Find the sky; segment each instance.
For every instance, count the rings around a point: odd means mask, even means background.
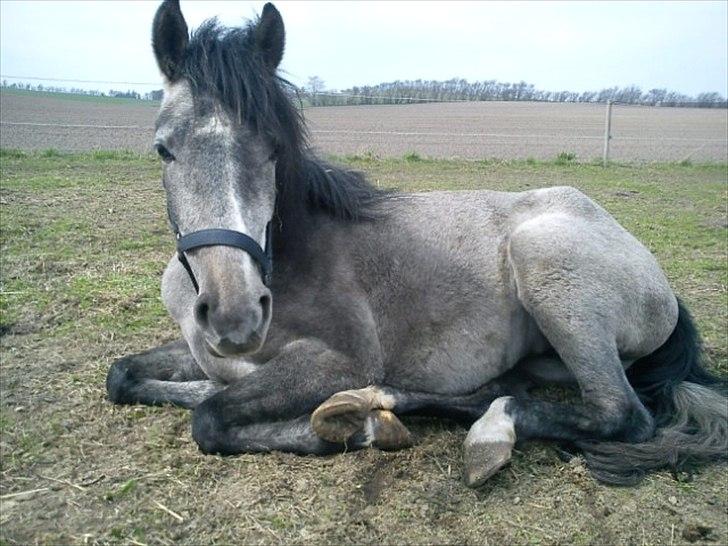
[[[286,51],[281,68],[288,79],[301,86],[314,74],[323,79],[328,90],[395,80],[464,78],[471,81],[495,79],[506,82],[526,81],[543,90],[582,91],[635,84],[643,89],[666,88],[691,95],[706,91],[728,95],[728,1],[576,2],[458,2],[450,0],[439,2],[275,2],[285,21],[287,34]],[[142,92],[161,87],[161,78],[150,48],[151,22],[159,2],[139,1],[103,1],[93,2],[0,0],[0,71],[4,77],[15,76],[149,83],[141,85],[40,82],[69,87],[135,89]],[[181,0],[181,6],[189,27],[194,28],[207,18],[217,15],[224,24],[236,25],[260,12],[264,2]]]

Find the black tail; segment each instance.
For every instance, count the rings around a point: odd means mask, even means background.
[[[580,444],[588,466],[596,478],[607,483],[623,485],[638,483],[648,471],[669,467],[675,472],[689,469],[702,462],[728,459],[728,381],[714,375],[705,369],[702,362],[702,347],[700,338],[690,313],[678,299],[679,312],[678,323],[667,341],[653,353],[638,360],[627,370],[627,377],[641,400],[654,416],[657,428],[654,437],[646,442],[638,444],[615,442],[585,442]]]

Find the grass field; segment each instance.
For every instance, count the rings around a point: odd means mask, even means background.
[[[96,103],[117,105],[122,104],[129,104],[133,105],[159,107],[160,101],[149,101],[124,97],[116,97],[92,95],[87,95],[76,93],[70,93],[41,91],[17,89],[6,87],[1,90],[2,94],[10,96],[20,97],[32,99],[48,99],[67,100],[79,102]],[[162,88],[162,83],[160,82],[160,88]]]
[[[169,544],[314,542],[319,543],[643,544],[728,543],[726,466],[713,466],[676,478],[666,471],[651,475],[637,488],[612,488],[593,481],[579,459],[563,464],[550,445],[532,444],[520,448],[510,466],[475,492],[462,484],[461,445],[467,431],[449,422],[415,419],[405,421],[419,440],[413,449],[392,453],[369,450],[324,458],[300,457],[279,453],[222,458],[200,454],[190,436],[188,412],[176,408],[114,407],[105,400],[104,377],[113,359],[177,337],[177,329],[166,316],[159,297],[160,275],[175,245],[166,223],[158,160],[150,156],[124,152],[101,152],[70,155],[51,151],[32,153],[5,151],[0,155],[1,342],[0,441],[2,464],[0,487],[0,544]],[[600,203],[655,253],[675,289],[692,310],[703,333],[710,366],[728,372],[728,341],[726,165],[657,164],[645,166],[614,165],[608,168],[568,161],[433,161],[409,153],[406,159],[378,159],[368,155],[340,159],[367,172],[376,184],[406,190],[473,189],[519,190],[561,184],[575,185]]]

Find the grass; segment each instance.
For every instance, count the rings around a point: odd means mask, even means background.
[[[707,527],[705,541],[727,542],[725,466],[704,467],[687,482],[674,480],[669,472],[655,473],[637,488],[607,488],[593,481],[579,461],[563,464],[550,446],[536,444],[520,448],[511,466],[478,491],[467,490],[461,482],[461,445],[466,431],[447,422],[418,419],[406,421],[419,441],[417,447],[393,454],[370,450],[326,458],[299,457],[280,453],[222,458],[201,455],[189,436],[189,412],[174,408],[112,407],[105,401],[104,378],[111,360],[178,336],[159,299],[159,280],[175,245],[166,222],[158,159],[125,151],[75,154],[0,150],[0,361],[0,446],[2,453],[0,492],[0,543],[228,543],[232,542],[423,543],[681,543]],[[601,204],[655,253],[674,287],[693,312],[704,337],[710,366],[725,373],[728,369],[726,195],[728,168],[723,164],[600,165],[575,161],[443,161],[419,157],[386,159],[366,154],[338,160],[367,172],[374,184],[410,191],[483,188],[512,191],[564,184],[577,186]],[[179,514],[181,522],[158,505]]]
[[[30,98],[52,98],[77,102],[103,103],[120,105],[125,104],[148,105],[157,108],[159,107],[159,101],[151,101],[122,97],[97,96],[72,93],[58,93],[54,92],[14,89],[7,87],[0,88],[0,93],[4,95],[24,96]],[[162,85],[160,82],[160,89]]]
[[[403,155],[403,159],[408,162],[418,162],[423,160],[423,159],[417,152],[411,151],[409,152],[408,152]]]
[[[575,153],[569,152],[560,152],[557,156],[555,162],[558,165],[563,165],[571,163],[575,161],[577,157]]]

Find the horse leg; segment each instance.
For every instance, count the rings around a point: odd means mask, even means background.
[[[654,433],[654,420],[628,383],[614,340],[604,339],[603,329],[597,328],[588,335],[572,330],[575,325],[564,326],[557,336],[554,327],[547,327],[545,332],[561,355],[563,361],[580,387],[581,400],[570,404],[545,401],[531,397],[509,396],[497,398],[482,417],[473,424],[465,441],[465,454],[466,484],[477,487],[494,474],[509,461],[516,440],[553,439],[565,441],[594,440],[613,440],[629,442],[642,442]]]
[[[585,359],[580,362],[571,360],[569,367],[574,374],[581,389],[582,400],[571,404],[551,402],[530,398],[507,396],[496,399],[482,417],[472,425],[464,444],[465,456],[466,483],[473,488],[480,485],[502,468],[510,459],[515,442],[533,439],[552,439],[570,442],[585,440],[611,440],[635,443],[648,439],[654,433],[654,420],[640,401],[627,381],[618,358],[609,363],[605,360]],[[606,364],[606,369],[596,370],[598,362]]]
[[[496,400],[482,418],[474,424],[465,442],[466,481],[471,487],[481,484],[501,468],[510,458],[514,441],[538,438],[577,442],[610,440],[636,443],[644,441],[654,435],[654,420],[627,380],[618,347],[619,339],[631,339],[632,347],[625,352],[649,354],[663,343],[671,331],[669,313],[655,314],[640,322],[623,320],[625,316],[640,316],[639,311],[628,308],[634,298],[624,298],[617,270],[605,268],[599,248],[590,248],[588,239],[572,241],[568,225],[558,225],[558,233],[550,233],[552,226],[544,220],[512,236],[509,249],[519,298],[580,388],[581,401],[568,404],[516,397],[504,397]],[[663,293],[654,288],[655,309],[669,309],[670,292]],[[557,243],[566,240],[572,246],[560,250]],[[639,280],[630,278],[631,287]]]
[[[371,444],[382,448],[382,436],[389,437],[386,448],[391,449],[411,445],[409,433],[394,415],[410,414],[425,415],[451,418],[466,423],[472,423],[480,417],[494,399],[508,394],[524,393],[531,383],[515,374],[506,374],[484,385],[475,392],[465,395],[456,395],[408,391],[386,386],[370,386],[363,389],[344,391],[337,393],[328,399],[313,412],[311,420],[313,428],[320,437],[332,442],[342,442],[353,435],[363,430],[375,439]],[[378,422],[370,422],[371,417],[375,414],[381,417]]]
[[[224,435],[219,438],[214,451],[207,451],[203,446],[203,451],[227,454],[278,451],[294,453],[302,455],[326,455],[365,448],[373,445],[384,450],[390,440],[387,432],[388,426],[379,428],[374,411],[367,425],[369,432],[361,431],[351,436],[344,442],[330,442],[320,437],[312,428],[309,414],[286,420],[253,423],[245,425],[229,427]],[[376,432],[384,429],[384,433]]]
[[[112,364],[107,374],[106,385],[109,399],[116,404],[131,404],[160,405],[168,403],[190,408],[194,407],[202,401],[220,390],[222,386],[211,381],[197,364],[184,340],[179,340],[142,353],[121,358]]]
[[[246,425],[230,427],[218,444],[216,452],[225,453],[238,453],[243,452],[250,453],[276,451],[290,452],[305,455],[326,455],[343,451],[358,449],[367,446],[367,438],[361,434],[345,444],[332,443],[322,439],[311,428],[309,415],[303,415],[296,418],[278,421],[254,423]]]
[[[232,454],[247,451],[250,446],[244,441],[246,426],[294,419],[309,414],[324,400],[336,392],[350,388],[362,387],[377,379],[381,374],[381,369],[376,363],[369,365],[356,362],[347,356],[328,347],[320,341],[311,339],[300,339],[285,346],[278,355],[253,371],[243,379],[236,381],[198,405],[193,412],[192,425],[193,437],[203,452],[210,453]]]

